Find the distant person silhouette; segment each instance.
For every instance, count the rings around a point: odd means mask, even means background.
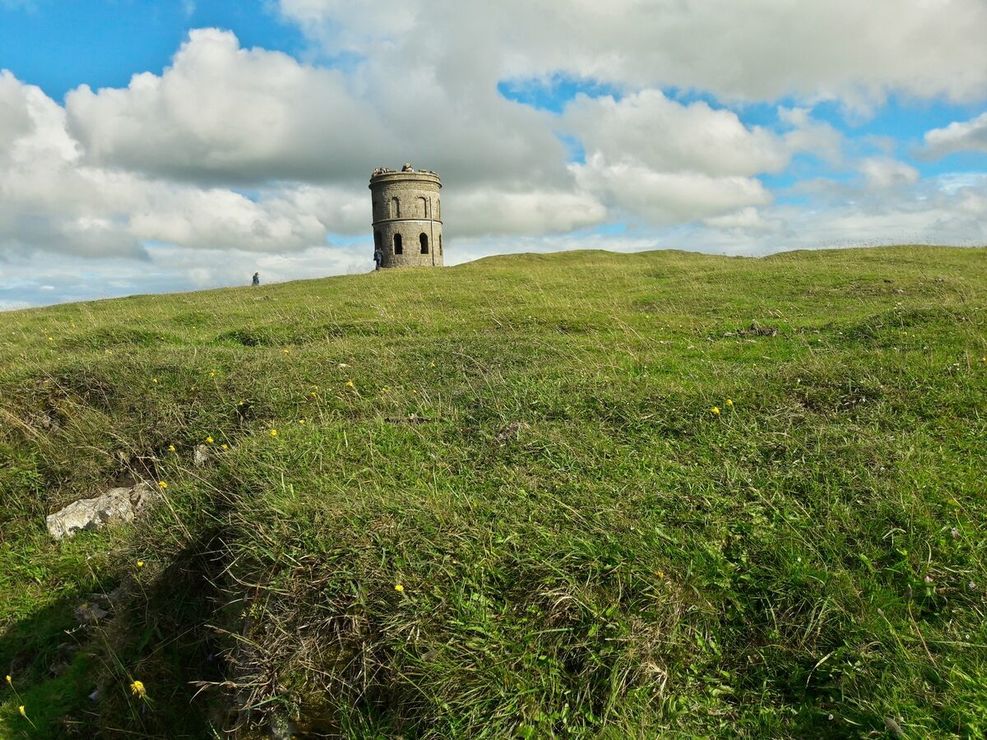
[[[375,249],[373,257],[375,264],[375,270],[381,270],[382,255],[383,257],[381,250],[379,249]]]
[[[252,286],[256,287],[260,285],[260,283],[259,272],[255,272],[252,277]]]

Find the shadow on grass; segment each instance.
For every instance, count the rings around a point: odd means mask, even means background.
[[[215,633],[207,625],[217,606],[216,578],[221,566],[213,557],[215,534],[207,534],[188,547],[161,571],[145,579],[135,577],[109,595],[98,595],[87,601],[77,597],[58,600],[6,628],[0,636],[0,667],[12,678],[0,691],[0,737],[50,738],[137,737],[170,738],[197,738],[213,736],[208,727],[225,724],[223,698],[205,693],[196,698],[197,682],[221,682],[224,676]],[[97,625],[80,626],[79,607],[84,603],[108,612]],[[147,692],[146,698],[135,696],[130,686],[140,680]],[[19,706],[24,706],[27,717],[19,716]]]
[[[0,636],[0,664],[12,680],[4,685],[0,713],[0,736],[41,738],[91,736],[96,718],[95,705],[88,697],[96,688],[95,669],[99,662],[91,647],[88,632],[79,629],[74,613],[79,601],[72,598],[54,602],[8,627]],[[18,706],[24,706],[28,720],[18,714]]]

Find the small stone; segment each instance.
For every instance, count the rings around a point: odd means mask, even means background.
[[[211,457],[208,446],[204,444],[200,444],[194,449],[193,462],[194,467],[203,467],[210,461]]]

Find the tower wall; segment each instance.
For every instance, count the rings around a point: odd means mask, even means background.
[[[382,267],[404,267],[443,266],[442,228],[440,190],[442,182],[436,173],[411,170],[407,167],[400,172],[376,170],[369,184],[372,194],[374,244],[382,253]]]

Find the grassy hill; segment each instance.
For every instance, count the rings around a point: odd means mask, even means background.
[[[271,286],[77,304],[0,315],[0,665],[12,681],[0,689],[0,737],[211,737],[237,725],[244,737],[263,736],[272,724],[299,736],[508,737],[588,736],[973,737],[987,734],[987,250],[905,247],[784,254],[757,260],[672,252],[625,255],[591,252],[501,257],[439,271],[390,272]],[[167,483],[166,503],[145,520],[54,543],[44,530],[45,515],[78,498],[138,480]],[[110,613],[98,626],[80,625],[75,611],[83,602]],[[199,444],[211,449],[210,464],[192,465]],[[146,686],[145,699],[130,693],[134,679]]]

